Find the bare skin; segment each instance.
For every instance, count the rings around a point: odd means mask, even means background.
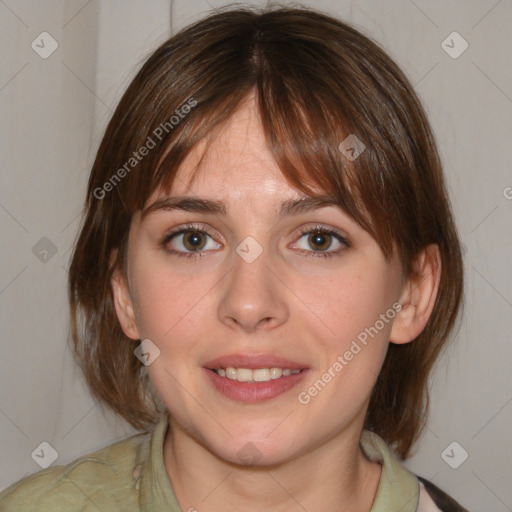
[[[382,466],[367,459],[358,445],[370,395],[390,343],[408,343],[421,332],[431,313],[437,291],[440,268],[438,252],[432,246],[416,262],[422,278],[417,283],[403,278],[399,259],[386,260],[376,241],[335,205],[277,219],[276,213],[284,201],[304,196],[284,179],[266,146],[252,95],[209,146],[196,179],[188,188],[188,179],[206,148],[200,143],[182,164],[170,194],[224,201],[227,214],[159,210],[142,218],[140,211],[132,218],[128,250],[128,281],[118,272],[112,280],[116,310],[125,334],[133,339],[149,339],[160,349],[160,355],[148,368],[151,379],[171,415],[171,425],[164,442],[164,463],[181,509],[207,512],[228,509],[250,511],[370,511],[378,486]],[[308,373],[297,386],[272,399],[257,403],[245,403],[226,397],[213,386],[205,373],[204,364],[213,358],[232,353],[257,355],[272,354],[303,364]],[[352,341],[398,302],[403,307],[325,387],[305,405],[298,400],[299,393],[309,389],[351,345]],[[188,259],[167,251],[191,254],[190,235],[177,235],[162,248],[158,240],[191,222],[194,231],[209,230],[200,236],[202,257]],[[349,244],[325,234],[329,257],[319,256],[310,236],[299,231],[321,226],[338,231]],[[250,235],[264,251],[249,264],[234,249]],[[250,442],[257,447],[260,458],[253,464],[244,464],[238,452]],[[163,195],[154,193],[147,206]]]

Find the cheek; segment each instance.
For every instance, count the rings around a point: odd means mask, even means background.
[[[213,278],[211,283],[207,276],[181,275],[173,271],[170,265],[161,266],[153,265],[148,265],[135,272],[134,276],[138,285],[136,308],[138,312],[139,328],[141,332],[145,337],[165,344],[169,338],[181,338],[207,302],[208,292],[213,287]],[[177,336],[177,332],[182,334]]]
[[[307,328],[313,331],[314,345],[309,352],[319,354],[318,365],[315,369],[315,376],[299,398],[300,403],[310,403],[318,414],[326,414],[334,422],[338,421],[340,414],[350,414],[363,405],[369,397],[386,355],[394,312],[391,307],[395,297],[394,273],[386,266],[373,262],[348,262],[345,266],[325,280],[317,276],[316,286],[311,288],[311,281],[295,282],[299,288],[298,296],[308,298],[304,302],[311,313]],[[330,413],[324,410],[325,403],[337,404]]]
[[[318,275],[314,280],[308,279],[297,280],[294,284],[297,294],[303,301],[310,316],[312,324],[318,324],[317,332],[320,339],[327,339],[334,349],[340,350],[348,345],[362,333],[374,326],[379,319],[381,314],[385,314],[391,307],[395,296],[391,271],[384,266],[363,262],[363,264],[348,264],[324,277]],[[392,322],[388,321],[383,324],[377,324],[384,338],[389,334]]]
[[[183,393],[181,382],[186,384],[191,393],[197,396],[197,391],[193,391],[193,385],[198,371],[197,364],[198,352],[205,337],[198,336],[198,328],[205,313],[205,308],[212,307],[208,293],[212,286],[205,277],[181,276],[167,266],[148,265],[137,274],[138,289],[137,304],[140,334],[146,339],[150,339],[159,349],[159,356],[148,367],[149,376],[158,393],[174,416],[185,422],[187,418],[182,413],[187,410],[187,395]]]

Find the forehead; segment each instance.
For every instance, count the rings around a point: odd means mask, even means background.
[[[227,201],[259,201],[266,202],[275,199],[304,197],[303,193],[292,186],[283,175],[267,145],[258,110],[257,102],[255,95],[250,95],[240,106],[227,122],[193,147],[178,169],[169,194],[157,189],[149,198],[148,203],[165,196],[193,195],[223,198]]]

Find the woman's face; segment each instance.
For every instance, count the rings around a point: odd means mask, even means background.
[[[253,97],[236,113],[208,149],[194,183],[188,188],[188,179],[206,147],[200,144],[184,161],[169,197],[190,198],[183,208],[152,209],[143,218],[138,211],[131,223],[128,252],[128,278],[131,295],[125,294],[135,317],[133,325],[119,317],[126,334],[134,339],[149,340],[148,370],[153,384],[182,431],[221,458],[232,462],[277,463],[308,452],[343,432],[359,436],[372,388],[385,356],[402,287],[401,269],[396,259],[387,262],[375,240],[336,206],[282,208],[304,196],[285,181],[267,148]],[[222,208],[201,210],[198,200],[215,202]],[[155,194],[147,201],[146,208],[165,196]],[[283,369],[302,370],[298,373],[280,375]],[[338,234],[316,233],[314,229],[329,230]],[[179,231],[164,244],[160,240]],[[227,376],[213,372],[222,367]]]

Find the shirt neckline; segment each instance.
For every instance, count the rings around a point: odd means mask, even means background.
[[[363,430],[360,441],[361,448],[369,459],[382,464],[382,471],[373,505],[370,512],[389,512],[389,510],[400,510],[400,512],[416,512],[419,499],[419,486],[418,479],[397,460],[381,437],[375,433],[367,430]],[[164,464],[163,455],[163,444],[169,425],[169,416],[165,413],[157,423],[153,432],[139,447],[134,474],[136,469],[139,491],[139,503],[141,512],[181,512]]]

